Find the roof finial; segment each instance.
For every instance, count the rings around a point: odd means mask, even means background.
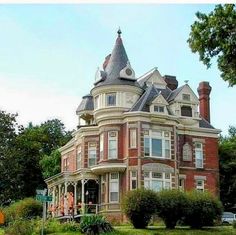
[[[185,84],[188,84],[189,80],[185,80],[185,82],[184,80]]]
[[[120,37],[121,33],[122,33],[120,27],[119,28],[117,32],[118,33],[118,37]]]

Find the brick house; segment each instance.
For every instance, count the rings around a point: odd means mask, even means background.
[[[51,208],[54,216],[66,216],[72,213],[76,216],[89,210],[102,213],[122,221],[121,204],[122,197],[127,191],[142,187],[148,188],[158,191],[162,189],[177,188],[184,190],[198,189],[202,191],[207,190],[218,196],[219,191],[218,140],[219,130],[214,128],[210,123],[210,111],[209,96],[211,88],[208,82],[200,82],[198,89],[199,99],[187,83],[179,87],[176,77],[167,75],[162,76],[156,68],[152,69],[139,78],[135,78],[135,73],[129,61],[121,37],[121,33],[119,29],[115,45],[111,54],[106,57],[103,66],[103,70],[98,70],[96,74],[96,80],[90,94],[84,96],[76,112],[79,121],[78,128],[73,134],[73,138],[64,146],[60,148],[61,155],[61,173],[46,180],[49,192],[53,197]]]

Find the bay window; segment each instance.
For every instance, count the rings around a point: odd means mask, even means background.
[[[144,156],[156,157],[161,158],[170,158],[170,132],[164,131],[156,131],[146,130],[144,133]]]
[[[167,173],[163,172],[162,173],[158,172],[146,171],[144,173],[144,187],[148,189],[150,189],[156,191],[160,191],[163,189],[171,189],[171,173]]]

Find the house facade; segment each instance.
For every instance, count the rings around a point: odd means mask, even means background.
[[[76,111],[78,118],[78,128],[73,134],[73,138],[64,146],[60,148],[61,156],[61,173],[47,179],[48,191],[53,197],[51,208],[53,216],[77,215],[91,211],[104,214],[111,219],[122,220],[121,201],[126,192],[142,187],[156,190],[178,188],[182,190],[190,190],[194,189],[202,191],[207,190],[218,196],[219,191],[218,138],[219,130],[210,125],[210,96],[211,88],[208,82],[200,82],[196,95],[186,81],[185,85],[179,86],[176,77],[168,75],[162,76],[156,67],[138,78],[128,59],[119,30],[117,38],[112,53],[105,58],[102,70],[98,69],[94,84],[89,94],[84,96]]]

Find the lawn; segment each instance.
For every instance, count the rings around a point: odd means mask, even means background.
[[[173,229],[175,230],[168,230],[163,227],[162,228],[158,227],[151,227],[148,229],[141,229],[143,230],[137,229],[133,229],[132,227],[124,226],[118,226],[120,227],[115,227],[115,231],[111,233],[106,233],[106,235],[213,235],[211,234],[218,235],[236,235],[236,229],[234,229],[230,226],[218,227],[210,228],[199,230],[191,230],[188,228],[182,228],[184,227]],[[60,233],[50,234],[53,235],[78,235],[78,232],[69,232],[65,233]]]

